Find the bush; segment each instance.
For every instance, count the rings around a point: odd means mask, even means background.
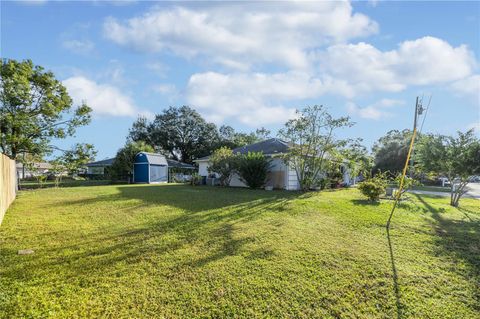
[[[236,170],[237,162],[237,157],[229,148],[225,147],[221,147],[214,152],[210,158],[210,165],[208,168],[208,172],[211,174],[217,173],[219,176],[219,181],[221,186],[229,186],[232,177]]]
[[[249,187],[253,189],[263,187],[266,183],[267,179],[267,175],[270,167],[270,160],[265,157],[262,152],[248,152],[248,153],[239,157],[238,164],[238,173],[242,181]]]
[[[191,175],[190,183],[192,186],[199,185],[200,185],[200,184],[202,177],[196,172]]]
[[[358,188],[362,194],[372,201],[376,201],[379,200],[380,196],[385,193],[386,185],[387,187],[388,180],[385,173],[380,173],[375,176],[359,184]]]

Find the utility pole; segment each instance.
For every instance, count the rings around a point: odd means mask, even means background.
[[[415,110],[414,117],[414,124],[412,133],[416,131],[417,129],[417,124],[419,115],[423,114],[424,109],[422,105],[423,99],[421,100],[417,95],[416,100]],[[412,155],[410,158],[410,178],[413,178],[414,172],[414,155],[413,157],[414,152],[413,145],[412,147]]]
[[[416,99],[415,112],[414,121],[414,125],[411,139],[408,151],[407,156],[400,181],[400,185],[395,197],[395,201],[388,219],[386,226],[388,233],[390,226],[391,220],[401,195],[405,178],[409,164],[409,162],[411,167],[412,165],[411,175],[413,178],[413,160],[411,156],[413,151],[413,147],[415,139],[417,132],[417,122],[418,116],[423,113],[423,108],[421,104],[421,101],[418,96]]]

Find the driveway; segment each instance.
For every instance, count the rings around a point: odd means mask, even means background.
[[[480,199],[480,183],[469,183],[466,187],[468,192],[464,194],[463,197],[475,198]],[[410,193],[417,194],[433,195],[440,196],[450,196],[450,193],[442,192],[425,191],[419,190],[411,190]]]

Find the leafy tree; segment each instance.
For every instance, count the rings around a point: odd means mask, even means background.
[[[49,144],[52,138],[63,138],[73,135],[77,127],[88,124],[91,118],[90,114],[91,110],[85,103],[73,110],[73,102],[62,83],[56,79],[52,72],[47,72],[40,66],[36,66],[29,60],[19,62],[15,60],[3,59],[0,65],[1,86],[0,93],[0,145],[1,151],[12,159],[17,159],[19,154],[28,153],[34,155],[49,153],[54,147]]]
[[[270,166],[271,160],[265,157],[262,152],[249,152],[246,154],[240,155],[238,162],[238,172],[241,180],[249,187],[253,189],[263,187],[267,180],[267,176]]]
[[[342,150],[343,160],[342,162],[349,171],[350,175],[353,180],[355,185],[356,177],[361,175],[364,177],[370,176],[373,165],[373,159],[368,153],[366,147],[360,144],[359,141],[354,141],[356,142],[350,144]]]
[[[225,146],[231,149],[251,144],[267,139],[270,134],[270,131],[262,127],[254,132],[248,133],[236,132],[231,126],[223,125],[219,129],[219,147]]]
[[[129,133],[128,140],[135,142],[139,142],[141,141],[153,146],[152,144],[150,132],[150,124],[145,116],[141,116],[133,123],[132,128],[129,129]]]
[[[300,186],[302,190],[306,191],[318,184],[330,160],[328,156],[336,150],[346,145],[348,141],[336,138],[335,133],[338,129],[346,127],[351,127],[353,124],[348,117],[333,118],[323,106],[316,105],[311,107],[307,107],[300,111],[297,110],[297,117],[288,121],[283,129],[280,130],[279,136],[290,144],[289,152],[284,156],[285,160],[295,169]]]
[[[85,167],[87,163],[94,159],[97,152],[91,144],[82,144],[78,143],[73,146],[70,150],[66,150],[60,157],[60,162],[65,168],[69,175],[75,175],[79,170],[81,168]]]
[[[399,199],[403,194],[414,186],[419,185],[419,182],[413,178],[409,177],[410,176],[405,176],[403,182],[402,186],[402,190]],[[401,179],[402,177],[402,173],[399,173],[396,177],[394,181],[396,187],[400,188]]]
[[[55,184],[57,188],[64,174],[67,173],[72,176],[74,175],[89,162],[93,160],[96,154],[94,147],[90,144],[83,144],[77,143],[69,150],[64,151],[63,154],[51,161],[52,167],[49,172],[55,176]]]
[[[140,152],[154,152],[154,148],[143,141],[139,141],[137,142],[127,142],[124,147],[120,148],[117,152],[113,163],[111,167],[111,172],[114,178],[119,178],[130,177],[133,173],[133,168],[135,156]]]
[[[373,146],[374,162],[373,172],[381,171],[384,172],[389,172],[395,176],[402,171],[406,160],[412,132],[406,129],[402,131],[394,130],[389,131],[386,135],[380,138]]]
[[[209,158],[210,162],[210,166],[208,168],[209,173],[217,173],[219,176],[220,185],[224,186],[228,186],[230,183],[232,177],[236,170],[237,162],[237,155],[233,154],[232,150],[226,147],[221,147],[214,152]]]
[[[480,140],[476,138],[473,129],[464,133],[458,132],[458,137],[431,134],[423,137],[420,142],[420,146],[418,150],[418,162],[420,169],[427,173],[433,173],[445,176],[451,181],[451,192],[450,205],[457,207],[460,199],[466,192],[466,187],[470,176],[480,174]]]
[[[190,163],[193,159],[209,155],[215,148],[219,139],[216,127],[213,123],[207,123],[198,112],[187,106],[183,106],[178,108],[171,107],[156,116],[153,122],[147,125],[145,120],[141,118],[136,121],[129,134],[129,138],[134,141],[144,140],[156,149],[161,149],[166,151],[175,159],[181,161]]]

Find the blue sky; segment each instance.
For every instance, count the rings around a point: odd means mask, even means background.
[[[92,124],[78,130],[76,136],[56,143],[64,148],[77,142],[93,143],[98,151],[98,160],[111,156],[123,145],[130,126],[139,114],[150,117],[169,106],[191,105],[216,125],[227,124],[243,132],[263,126],[275,132],[292,115],[295,108],[313,104],[324,104],[336,116],[350,115],[357,124],[339,135],[363,138],[367,147],[390,129],[411,128],[413,104],[417,95],[433,96],[423,131],[445,134],[480,126],[480,73],[479,69],[480,43],[480,2],[389,2],[234,2],[220,3],[216,2],[90,1],[27,1],[13,2],[1,1],[1,58],[28,59],[53,71],[66,86],[76,102],[84,100],[94,109]]]

